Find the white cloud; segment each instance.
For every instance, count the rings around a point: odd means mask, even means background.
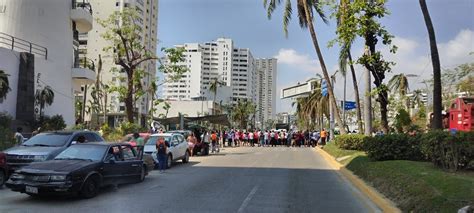
[[[320,66],[316,59],[312,59],[309,55],[304,55],[300,54],[294,50],[292,49],[280,49],[277,55],[273,57],[278,58],[278,63],[280,64],[284,64],[294,66],[298,69],[303,71],[312,72],[319,72],[320,68]]]
[[[440,55],[441,65],[446,68],[456,66],[460,64],[468,62],[473,60],[473,57],[469,55],[470,52],[474,52],[474,31],[466,29],[459,32],[455,38],[451,40],[446,43],[442,43],[438,44],[438,50]]]

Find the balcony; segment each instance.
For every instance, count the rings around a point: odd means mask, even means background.
[[[90,3],[86,0],[72,0],[72,3],[71,18],[76,24],[76,28],[80,33],[84,33],[88,32],[92,29],[93,25],[92,7],[91,7]]]
[[[84,85],[91,84],[95,83],[96,79],[96,75],[94,71],[95,70],[95,66],[94,62],[90,59],[83,57],[77,57],[75,61],[74,66],[72,69],[72,77],[75,83],[79,85]]]

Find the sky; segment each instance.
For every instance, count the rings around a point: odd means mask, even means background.
[[[271,19],[268,19],[262,0],[159,0],[158,33],[159,47],[171,47],[177,44],[212,41],[220,37],[232,38],[235,45],[240,48],[249,48],[255,58],[268,58],[273,57],[278,59],[277,82],[277,112],[291,112],[295,110],[291,105],[292,99],[280,100],[281,89],[302,82],[322,72],[308,30],[299,28],[296,11],[293,12],[293,18],[289,27],[289,37],[285,37],[282,26],[283,4],[277,9]],[[391,14],[380,20],[389,32],[395,36],[393,44],[398,46],[398,53],[390,54],[387,48],[380,45],[376,47],[384,52],[384,57],[396,63],[385,82],[394,74],[403,73],[419,75],[409,79],[410,89],[425,87],[421,82],[431,76],[432,72],[428,36],[418,0],[389,0],[387,6]],[[435,29],[442,68],[446,69],[453,68],[460,64],[474,61],[474,55],[468,54],[474,51],[474,0],[426,0]],[[333,19],[327,26],[320,19],[316,19],[315,25],[318,38],[326,64],[330,74],[337,70],[338,46],[328,47],[328,42],[336,37],[335,31],[336,25]],[[335,87],[335,92],[338,99],[342,99],[343,89],[343,76],[337,75]],[[353,46],[352,53],[354,58],[359,57],[364,50],[360,39]],[[362,76],[363,72],[362,67],[356,65],[356,73],[360,87],[360,92],[364,89]],[[351,100],[354,94],[352,83],[352,79],[347,77],[347,100]],[[292,0],[294,6],[297,0]],[[327,10],[328,17],[331,12]]]

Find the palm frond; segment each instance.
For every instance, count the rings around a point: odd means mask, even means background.
[[[286,0],[285,8],[283,18],[283,25],[285,36],[286,37],[288,37],[288,27],[291,19],[292,13],[292,9],[291,0]]]
[[[338,61],[339,65],[339,70],[343,76],[346,76],[347,72],[348,58],[348,52],[350,49],[350,45],[346,44],[343,44],[340,49]]]
[[[308,5],[312,5],[319,16],[325,24],[329,24],[329,21],[323,10],[321,5],[322,3],[318,0],[308,0]]]
[[[300,27],[304,29],[306,29],[308,26],[308,20],[306,18],[306,12],[303,5],[305,0],[298,0],[297,3],[298,18]]]

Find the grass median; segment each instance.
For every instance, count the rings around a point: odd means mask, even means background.
[[[459,172],[455,173],[447,172],[435,167],[430,162],[422,162],[401,160],[387,161],[370,161],[364,152],[351,150],[341,150],[331,142],[323,149],[328,153],[334,157],[347,168],[394,202],[404,212],[455,212],[460,208],[467,205],[474,205],[474,172]]]

